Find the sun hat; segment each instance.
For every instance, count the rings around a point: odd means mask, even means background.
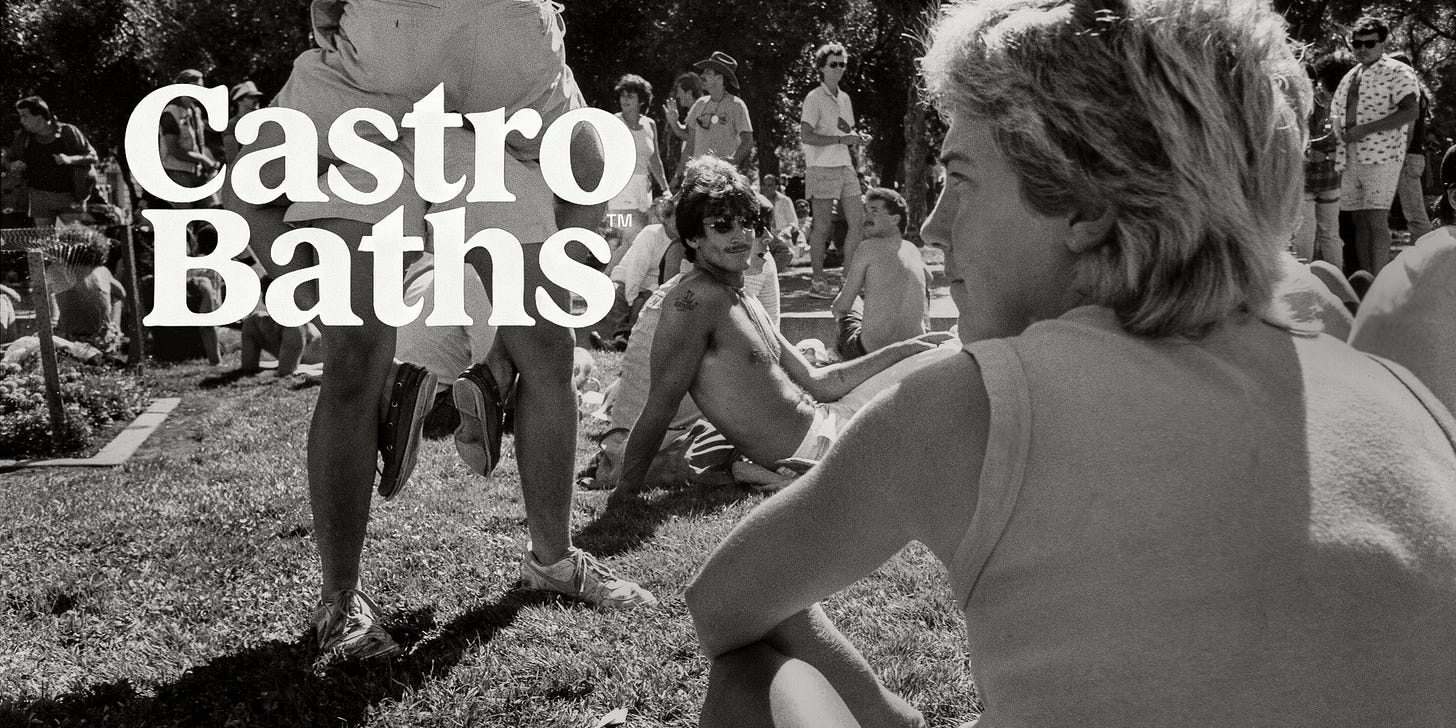
[[[701,71],[711,68],[725,77],[725,86],[732,90],[737,88],[739,84],[736,74],[738,62],[727,54],[721,51],[713,51],[709,58],[695,63],[694,68]]]
[[[252,81],[248,80],[234,86],[231,91],[230,99],[235,102],[244,97],[251,96],[261,97],[263,95]]]

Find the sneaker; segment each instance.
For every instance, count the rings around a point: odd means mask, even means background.
[[[837,294],[829,284],[821,281],[813,283],[810,289],[807,293],[808,297],[819,299],[831,299],[835,298]]]
[[[433,405],[437,379],[434,374],[420,366],[406,362],[394,362],[391,367],[391,373],[388,409],[378,427],[378,447],[381,463],[378,493],[387,500],[392,499],[404,488],[415,467],[418,457],[418,445],[425,420]]]
[[[537,561],[528,544],[526,554],[521,565],[520,583],[526,588],[556,592],[602,608],[627,609],[643,606],[655,606],[658,600],[648,591],[634,583],[618,577],[588,553],[573,547],[566,558],[552,565],[542,565]]]
[[[400,648],[386,631],[377,624],[377,606],[367,595],[356,589],[346,589],[335,594],[332,599],[322,601],[316,609],[313,619],[316,639],[321,658],[360,659],[372,659],[396,654]]]

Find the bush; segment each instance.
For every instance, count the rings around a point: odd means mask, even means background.
[[[0,364],[0,458],[14,459],[78,453],[91,445],[94,434],[113,421],[131,419],[147,406],[149,394],[143,383],[130,375],[101,366],[85,364],[63,358],[59,363],[62,399],[66,420],[60,432],[53,431],[45,398],[44,379],[38,368],[30,369],[17,364]]]

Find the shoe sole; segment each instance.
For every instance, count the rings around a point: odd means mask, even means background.
[[[499,462],[504,426],[504,407],[500,391],[488,369],[482,366],[475,366],[463,373],[452,385],[452,397],[462,418],[468,416],[474,418],[481,423],[488,461],[486,468],[480,475],[488,477]],[[457,438],[457,452],[460,446]]]
[[[397,369],[384,436],[393,436],[394,450],[399,455],[392,459],[386,458],[378,487],[379,494],[386,500],[390,500],[402,492],[417,463],[418,447],[425,418],[433,404],[434,394],[438,381],[435,375],[422,367],[403,362]]]

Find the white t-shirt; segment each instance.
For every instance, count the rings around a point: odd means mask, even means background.
[[[672,242],[662,224],[653,224],[645,227],[640,231],[609,277],[615,283],[623,283],[625,300],[631,304],[641,292],[655,292],[659,284],[658,276],[662,259]],[[678,273],[675,269],[664,277],[670,278]]]
[[[855,128],[854,114],[850,97],[842,88],[833,97],[822,83],[807,95],[801,108],[801,122],[808,123],[816,133],[827,136],[838,136],[851,133]],[[806,167],[829,167],[852,166],[852,160],[848,146],[843,144],[821,146],[802,144]]]

